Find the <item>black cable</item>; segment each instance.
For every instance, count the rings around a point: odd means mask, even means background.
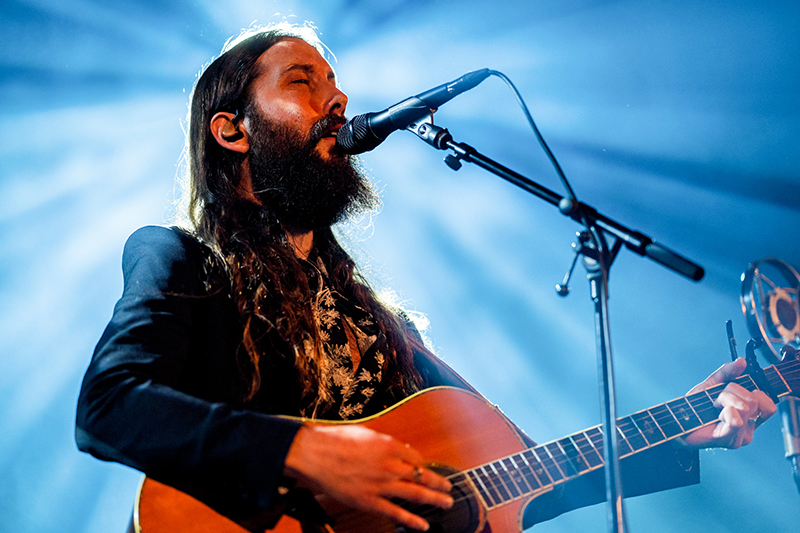
[[[567,193],[567,197],[574,201],[573,206],[579,201],[560,165],[541,134],[525,102],[520,93],[514,84],[506,75],[499,71],[494,70],[490,70],[489,74],[498,77],[504,81],[512,91],[526,118],[538,141],[553,166]],[[602,280],[607,291],[608,270],[603,257],[603,253],[606,247],[598,239],[592,224],[591,225],[582,212],[581,214],[581,221],[586,228],[590,235],[595,248],[598,252],[598,259],[602,276]]]
[[[514,94],[517,101],[521,108],[539,143],[545,152],[552,164],[570,198],[577,201],[577,198],[562,169],[540,132],[533,119],[524,100],[514,84],[506,75],[498,71],[490,70],[488,74],[496,76],[503,80],[510,88]]]

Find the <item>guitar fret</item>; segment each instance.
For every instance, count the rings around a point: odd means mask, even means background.
[[[465,472],[458,472],[447,477],[448,478],[453,488],[458,488],[460,492],[471,493],[473,488],[478,491],[479,495],[483,500],[483,503],[487,501],[484,497],[484,495],[479,486],[473,482],[469,476],[469,471]]]
[[[571,463],[566,458],[556,442],[552,442],[543,445],[555,462],[559,469],[567,479],[575,476],[577,472]]]
[[[625,417],[617,421],[617,426],[622,434],[623,434],[633,450],[637,451],[648,447],[649,446],[647,441],[639,429],[630,417]]]
[[[558,440],[557,443],[563,453],[565,458],[568,459],[575,471],[579,474],[589,469],[589,466],[581,452],[574,444],[570,437]]]
[[[620,456],[628,455],[634,452],[636,448],[634,448],[632,443],[629,442],[627,436],[623,432],[621,428],[617,424],[616,428],[618,437],[618,452]],[[602,435],[602,429],[601,432]]]
[[[592,467],[596,467],[603,464],[603,459],[585,433],[580,433],[574,435],[571,437],[587,462]]]
[[[515,486],[513,482],[508,474],[499,462],[495,462],[488,465],[496,475],[496,477],[500,482],[498,486],[505,498],[505,500],[509,500],[518,497],[520,493]]]
[[[499,495],[488,477],[481,467],[479,467],[470,471],[476,481],[482,486],[485,491],[485,500],[491,504],[489,505],[495,505],[501,502]]]
[[[750,375],[742,375],[735,379],[735,382],[744,388],[751,392],[759,389],[756,383]],[[721,385],[717,387],[721,393],[723,386]]]
[[[494,471],[490,468],[487,468],[488,465],[479,466],[479,471],[484,474],[484,479],[487,485],[493,492],[494,499],[499,503],[502,503],[508,499],[508,494],[502,486],[501,481]]]
[[[650,446],[667,439],[656,421],[647,410],[645,410],[630,416]]]
[[[469,480],[467,472],[458,472],[453,474],[448,477],[452,485],[456,486],[457,485],[464,485],[468,484]]]
[[[523,482],[525,488],[523,492],[528,493],[533,492],[541,486],[532,471],[528,472],[529,466],[522,455],[523,454],[517,454],[517,455],[507,458],[512,464],[514,470],[519,477],[519,479],[515,477],[515,479],[520,487],[523,487]]]
[[[684,433],[701,426],[702,424],[689,403],[685,398],[679,398],[666,404],[675,417],[677,421],[680,425]]]
[[[604,434],[600,425],[587,432],[587,436],[591,433],[590,438],[601,457],[604,457]],[[617,426],[618,442],[618,452],[621,457],[633,453],[633,450]]]
[[[677,421],[672,413],[666,405],[660,405],[649,410],[655,421],[667,439],[675,437],[683,433],[680,425]]]
[[[590,440],[598,452],[599,456],[605,461],[604,451],[604,447],[603,434],[599,425],[585,432],[587,436]]]
[[[531,450],[535,455],[538,461],[544,468],[550,478],[554,483],[563,479],[563,475],[545,448],[541,446],[539,446]]]
[[[538,485],[542,487],[547,486],[552,484],[552,479],[550,479],[543,467],[531,450],[527,450],[519,455],[528,467],[530,473]],[[533,487],[533,484],[529,476],[525,476]]]
[[[527,485],[519,469],[511,457],[501,459],[500,463],[504,470],[507,474],[520,494],[525,494],[530,492],[530,489]]]
[[[770,385],[777,396],[781,397],[792,392],[790,387],[781,373],[775,366],[764,369],[765,374]]]
[[[488,485],[495,489],[495,498],[498,503],[501,503],[508,499],[508,494],[502,484],[502,481],[494,470],[491,468],[491,464],[480,466],[480,471],[485,474],[485,479],[488,480]]]
[[[475,470],[468,470],[467,474],[473,485],[479,493],[488,506],[495,505],[488,490],[476,473]]]
[[[689,403],[704,425],[705,424],[717,420],[719,415],[720,410],[713,406],[713,399],[704,391],[687,397]]]

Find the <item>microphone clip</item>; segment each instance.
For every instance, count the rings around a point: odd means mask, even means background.
[[[441,150],[445,150],[449,148],[448,143],[452,141],[453,137],[446,128],[438,127],[433,124],[433,113],[406,126],[406,130],[410,131],[416,135],[421,139],[435,148]]]
[[[442,150],[450,150],[453,152],[444,157],[445,164],[453,170],[458,171],[462,166],[462,161],[475,162],[473,158],[477,153],[474,148],[466,144],[455,142],[449,131],[445,128],[440,127],[433,124],[433,116],[431,115],[413,123],[406,127],[407,130],[412,132],[425,142],[437,149]]]

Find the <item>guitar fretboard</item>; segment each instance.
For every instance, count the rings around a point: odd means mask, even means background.
[[[598,425],[583,431],[450,476],[451,483],[474,486],[489,510],[540,491],[602,467],[604,462],[603,428]],[[688,433],[700,427],[717,421],[720,410],[713,404],[726,385],[718,385],[618,419],[617,428],[620,458],[627,457]],[[742,375],[734,381],[751,392],[760,389],[771,390],[777,398],[800,390],[800,362],[793,360],[764,369],[761,376]]]

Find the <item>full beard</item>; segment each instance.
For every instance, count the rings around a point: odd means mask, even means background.
[[[330,127],[344,122],[344,118],[334,115],[328,115],[315,123],[307,137],[286,125],[268,120],[255,111],[251,114],[249,165],[254,194],[263,205],[271,209],[281,224],[291,230],[308,231],[333,225],[352,215],[372,209],[378,205],[379,199],[370,182],[356,167],[351,158],[333,148],[327,161],[317,152],[318,144]]]

